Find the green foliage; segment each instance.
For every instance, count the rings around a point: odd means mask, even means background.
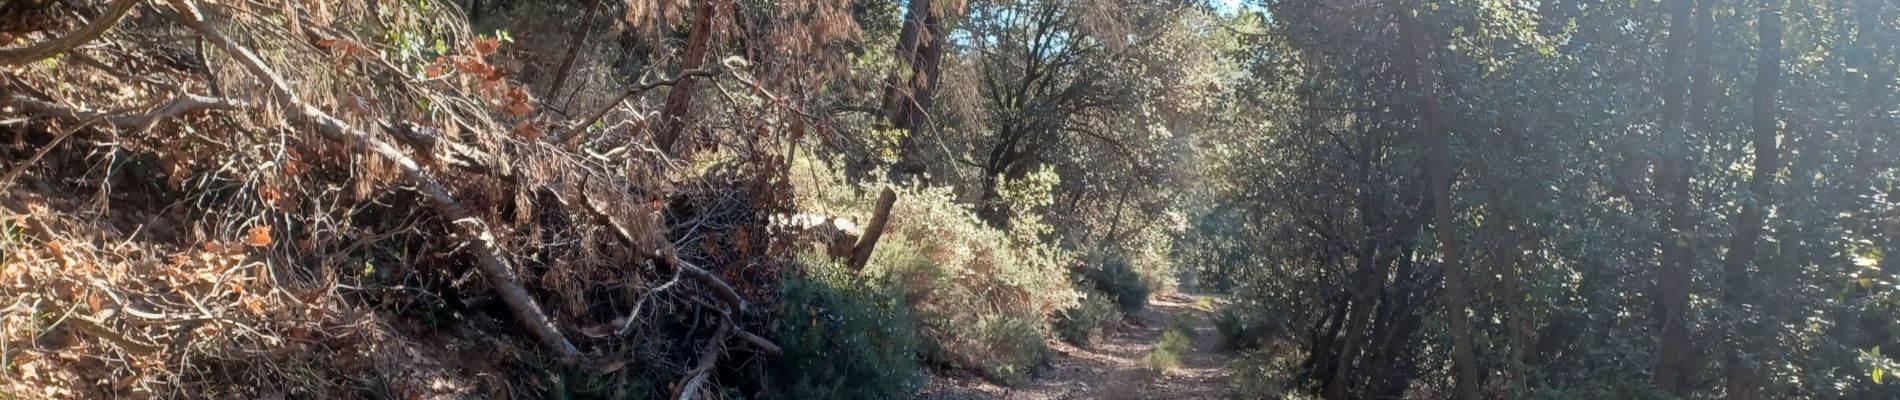
[[[1302,389],[1288,386],[1293,383],[1291,378],[1298,375],[1297,369],[1299,364],[1297,353],[1283,349],[1257,348],[1241,352],[1229,362],[1228,367],[1232,374],[1229,382],[1232,398],[1243,399],[1304,399],[1317,398],[1302,394]]]
[[[1121,320],[1122,314],[1110,295],[1094,290],[1084,290],[1078,304],[1062,311],[1055,323],[1058,333],[1064,340],[1077,345],[1088,346],[1108,329]]]
[[[809,277],[791,279],[785,283],[781,297],[782,313],[775,328],[777,342],[786,352],[770,367],[769,398],[804,399],[856,399],[909,397],[919,386],[921,377],[917,357],[919,346],[910,313],[890,295],[830,263],[807,264]]]
[[[1265,310],[1228,306],[1220,309],[1213,316],[1214,326],[1221,337],[1223,345],[1231,349],[1245,351],[1262,347],[1286,332],[1285,317],[1276,312]]]
[[[0,272],[4,272],[10,266],[16,256],[17,247],[23,245],[26,226],[21,223],[24,219],[16,218],[12,213],[0,212]]]
[[[1031,241],[1021,241],[978,220],[970,207],[957,201],[950,188],[912,188],[900,189],[888,228],[861,274],[870,284],[890,290],[916,317],[925,358],[937,364],[978,371],[1004,384],[1020,383],[1048,358],[1046,339],[1051,336],[1052,319],[1062,311],[1077,305],[1077,296],[1064,267],[1071,256],[1053,246]],[[794,185],[811,188],[800,192],[806,209],[848,216],[869,216],[871,201],[855,197],[855,193],[875,193],[870,184],[857,191],[832,172],[794,174]],[[808,160],[794,166],[795,171],[823,171]]]
[[[1152,372],[1163,372],[1181,367],[1184,356],[1193,350],[1192,336],[1194,331],[1186,316],[1177,316],[1163,332],[1152,350],[1142,356],[1138,363],[1143,368]]]
[[[894,207],[892,224],[864,272],[904,289],[907,301],[919,314],[932,359],[955,366],[985,371],[988,376],[1006,383],[1018,383],[1047,357],[1044,339],[1049,336],[1050,317],[1075,303],[1075,294],[1061,265],[1062,253],[1044,246],[1020,243],[978,221],[968,207],[954,202],[946,189],[905,190]]]
[[[972,359],[985,375],[1006,385],[1020,385],[1026,383],[1030,375],[1047,361],[1050,353],[1045,340],[1049,335],[1049,324],[1039,316],[1020,314],[1014,313],[980,316],[974,330],[964,333],[980,344],[976,350],[988,358]],[[945,347],[943,351],[969,351]]]
[[[1148,286],[1135,271],[1130,263],[1123,259],[1116,257],[1111,257],[1102,264],[1099,269],[1090,272],[1087,277],[1096,289],[1112,297],[1119,308],[1124,312],[1138,311],[1146,307],[1150,294],[1150,290]]]

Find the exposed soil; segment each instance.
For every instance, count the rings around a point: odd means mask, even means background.
[[[1086,399],[1225,399],[1229,373],[1226,369],[1229,355],[1219,348],[1218,339],[1207,312],[1194,307],[1203,298],[1192,295],[1170,295],[1154,298],[1145,310],[1131,314],[1117,331],[1109,333],[1088,349],[1057,341],[1050,343],[1055,354],[1049,367],[1023,386],[1014,388],[1002,387],[974,377],[956,376],[933,376],[932,381],[919,396],[918,400],[964,400],[987,399],[1025,400]],[[1159,373],[1142,366],[1140,359],[1153,348],[1168,325],[1178,315],[1187,318],[1194,330],[1192,352],[1183,356],[1181,367]]]

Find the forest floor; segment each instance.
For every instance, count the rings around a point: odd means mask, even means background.
[[[1144,310],[1130,314],[1119,329],[1106,334],[1092,346],[1085,348],[1058,341],[1050,343],[1054,354],[1049,366],[1025,384],[1014,388],[1002,387],[976,377],[936,375],[919,396],[918,400],[1047,400],[1070,399],[1222,399],[1226,397],[1229,374],[1227,368],[1229,353],[1220,348],[1219,337],[1210,318],[1212,299],[1204,296],[1182,294],[1156,296]],[[1181,356],[1180,366],[1162,372],[1143,364],[1143,356],[1154,350],[1164,332],[1176,318],[1183,318],[1192,329],[1192,350]]]

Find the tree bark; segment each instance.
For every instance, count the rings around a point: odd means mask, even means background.
[[[594,26],[595,16],[605,2],[599,1],[594,1],[585,14],[579,19],[578,24],[564,43],[568,47],[556,71],[547,93],[543,96],[551,102],[555,100],[564,88],[581,51],[586,48],[586,41]]]
[[[1349,398],[1353,377],[1354,365],[1363,341],[1369,319],[1379,300],[1378,293],[1383,292],[1387,273],[1381,260],[1375,260],[1373,255],[1374,249],[1369,243],[1361,254],[1358,269],[1353,280],[1351,310],[1346,321],[1344,337],[1340,345],[1339,355],[1332,370],[1332,377],[1328,380],[1324,397],[1329,400],[1343,400]]]
[[[1758,41],[1757,75],[1752,97],[1753,114],[1751,139],[1754,155],[1753,169],[1747,189],[1750,198],[1741,199],[1742,208],[1736,222],[1736,231],[1723,262],[1723,275],[1726,286],[1725,301],[1738,310],[1744,310],[1757,301],[1751,287],[1751,278],[1747,269],[1756,257],[1756,244],[1763,231],[1766,209],[1776,203],[1772,187],[1775,173],[1781,168],[1777,120],[1779,112],[1776,99],[1781,77],[1780,53],[1781,41],[1781,16],[1778,10],[1763,8],[1757,15]],[[1740,321],[1735,335],[1729,342],[1737,347],[1732,349],[1727,360],[1727,399],[1753,400],[1758,384],[1758,373],[1748,360],[1747,349],[1753,346],[1741,342],[1755,339],[1753,327],[1762,322]]]
[[[896,200],[896,195],[893,189],[886,186],[881,192],[876,204],[873,216],[865,228],[864,233],[853,249],[847,265],[852,271],[860,271],[866,264],[886,228],[890,212]]]
[[[1418,125],[1428,143],[1425,160],[1433,206],[1433,218],[1442,259],[1446,308],[1447,333],[1452,341],[1453,374],[1458,398],[1465,400],[1481,399],[1481,378],[1478,372],[1468,319],[1468,289],[1464,267],[1462,240],[1456,228],[1455,204],[1451,192],[1454,156],[1451,151],[1449,133],[1443,126],[1441,101],[1430,76],[1432,72],[1432,47],[1429,25],[1423,10],[1418,10],[1419,16],[1401,15],[1400,29],[1408,39],[1406,70],[1408,85],[1419,91],[1420,97]]]
[[[653,138],[655,146],[667,155],[676,157],[683,153],[674,149],[684,127],[693,99],[696,80],[682,74],[682,80],[670,90],[661,114],[660,128]],[[703,67],[708,55],[712,35],[711,24],[717,11],[713,0],[703,0],[697,5],[693,24],[687,38],[687,46],[681,61],[681,71],[699,70]]]
[[[950,18],[963,12],[954,5],[947,7],[939,0],[910,0],[898,44],[897,55],[900,68],[892,72],[887,81],[883,111],[892,128],[907,130],[899,142],[898,159],[890,173],[892,182],[900,182],[924,171],[924,164],[916,157],[920,150],[919,132],[929,118],[928,111],[934,101],[934,93],[940,81],[941,63],[946,47]]]
[[[1660,128],[1664,133],[1663,148],[1656,174],[1656,183],[1665,220],[1666,232],[1659,237],[1662,254],[1661,266],[1657,273],[1654,295],[1656,318],[1659,324],[1659,335],[1653,367],[1653,378],[1659,389],[1673,396],[1683,396],[1689,387],[1691,339],[1687,324],[1689,277],[1693,259],[1690,234],[1695,228],[1690,215],[1689,181],[1690,175],[1687,150],[1688,142],[1687,128],[1683,124],[1687,95],[1689,45],[1693,37],[1692,0],[1665,0],[1671,23],[1665,43],[1662,97],[1663,103]]]

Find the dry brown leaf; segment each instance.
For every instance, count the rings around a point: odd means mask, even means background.
[[[48,247],[54,258],[58,261],[62,268],[69,268],[72,264],[61,242],[57,241],[48,242]]]
[[[533,107],[527,102],[510,102],[507,111],[512,116],[518,117],[527,115],[533,112]]]
[[[449,72],[449,66],[443,62],[443,59],[437,59],[436,61],[426,66],[424,71],[426,78],[432,79],[441,77],[445,75]]]
[[[544,132],[542,128],[537,124],[530,120],[524,120],[517,123],[514,129],[514,134],[518,137],[528,140],[536,140],[540,138]]]
[[[255,314],[261,315],[265,313],[264,302],[256,296],[246,296],[243,301],[245,307]]]
[[[479,37],[474,39],[472,48],[477,56],[486,56],[497,51],[500,45],[499,39],[490,37]]]
[[[246,235],[245,242],[248,245],[254,247],[264,247],[272,244],[271,229],[270,225],[257,225],[249,229]]]

